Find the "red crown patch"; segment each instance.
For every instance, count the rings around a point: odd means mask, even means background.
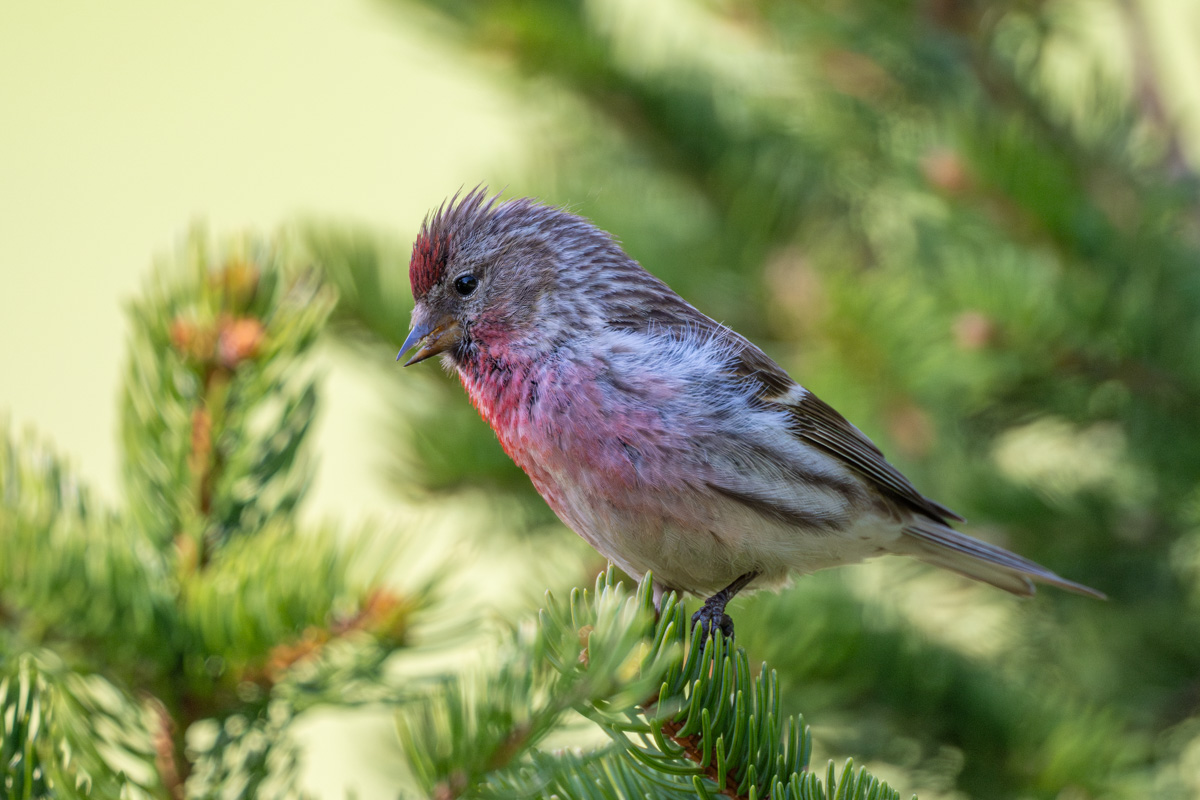
[[[421,299],[444,275],[449,256],[451,234],[447,233],[433,232],[424,229],[414,243],[410,267],[410,280],[414,299]]]

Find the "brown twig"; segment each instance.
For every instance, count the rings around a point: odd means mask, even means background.
[[[701,746],[701,736],[696,733],[684,736],[679,734],[683,726],[683,722],[671,721],[663,722],[662,730],[674,743],[682,747],[687,758],[697,764],[702,764],[704,755]],[[727,772],[725,778],[725,783],[718,793],[736,800],[748,800],[747,796],[738,793],[738,783],[732,774]],[[707,766],[703,768],[703,774],[716,784],[719,777],[717,766],[714,757]]]
[[[253,317],[238,317],[226,313],[221,315],[213,327],[199,326],[181,317],[174,320],[170,328],[170,338],[175,349],[198,369],[201,379],[201,391],[192,415],[188,467],[193,479],[196,510],[202,518],[212,513],[214,489],[223,464],[223,455],[214,445],[215,438],[214,429],[221,417],[224,389],[231,382],[234,372],[242,362],[255,358],[260,352],[265,336],[265,329],[261,320]],[[201,567],[207,563],[211,554],[204,541],[194,542],[194,563]]]
[[[156,768],[164,787],[170,796],[179,800],[184,798],[187,773],[187,762],[182,749],[181,737],[177,737],[178,727],[164,703],[156,697],[151,697],[149,701],[157,718],[152,741],[155,753]]]
[[[403,639],[408,623],[408,619],[415,606],[411,599],[384,589],[377,589],[370,594],[356,613],[347,617],[333,620],[327,627],[311,626],[305,629],[296,640],[277,645],[270,650],[263,663],[248,667],[241,678],[268,688],[279,682],[287,671],[296,665],[316,657],[331,641],[358,631],[363,631],[395,641]]]
[[[661,726],[662,732],[674,743],[682,748],[684,756],[697,765],[703,764],[704,758],[701,734],[680,735],[685,722],[673,720],[665,720]],[[735,800],[748,800],[748,796],[739,794],[737,781],[732,773],[727,771],[724,784],[720,789],[719,793]],[[651,716],[651,711],[658,703],[659,697],[656,693],[639,704],[640,711],[648,720]],[[702,767],[704,776],[718,784],[719,775],[715,758],[706,766]],[[586,656],[586,642],[581,661]]]

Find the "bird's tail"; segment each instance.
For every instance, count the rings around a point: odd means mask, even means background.
[[[1091,588],[1065,579],[1036,563],[1001,548],[973,538],[931,520],[913,521],[904,528],[903,544],[898,549],[925,562],[995,586],[1017,595],[1030,596],[1035,593],[1034,583],[1043,583],[1076,593],[1105,600],[1105,594]]]

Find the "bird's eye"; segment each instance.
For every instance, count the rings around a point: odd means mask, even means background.
[[[471,274],[463,274],[456,278],[453,285],[456,292],[461,296],[469,296],[476,290],[478,283],[477,278]]]

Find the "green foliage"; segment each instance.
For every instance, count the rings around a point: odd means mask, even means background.
[[[538,625],[520,627],[496,656],[497,665],[486,671],[447,676],[431,692],[405,708],[400,719],[401,740],[423,788],[430,796],[515,798],[536,796],[597,797],[772,797],[791,800],[881,800],[900,797],[884,783],[848,763],[838,779],[831,761],[824,783],[807,769],[812,740],[802,718],[781,716],[776,675],[765,667],[754,678],[744,649],[735,649],[720,636],[705,640],[674,595],[665,598],[656,617],[649,577],[631,597],[611,569],[598,578],[593,592],[574,590],[566,603],[549,596]],[[537,747],[572,710],[590,719],[608,735],[612,744],[589,753],[545,752]]]
[[[317,409],[317,386],[307,360],[334,304],[334,292],[310,269],[303,269],[294,243],[243,238],[218,247],[195,230],[174,258],[161,263],[142,298],[131,306],[130,370],[123,388],[122,430],[125,449],[126,507],[100,509],[60,460],[32,437],[0,432],[0,608],[6,624],[0,646],[0,695],[4,709],[4,797],[296,797],[297,755],[289,727],[304,711],[324,702],[347,707],[392,701],[403,692],[388,675],[388,660],[407,646],[413,621],[428,604],[434,584],[420,578],[402,593],[382,581],[394,548],[380,549],[377,534],[348,537],[305,529],[296,514],[313,471],[304,445]]]
[[[160,789],[159,777],[151,767],[153,712],[101,677],[70,672],[52,653],[42,652],[0,659],[0,783],[4,798],[19,800],[76,796],[131,799],[155,797]]]
[[[8,610],[10,634],[35,641],[51,638],[79,642],[104,637],[117,659],[131,658],[161,635],[160,623],[169,613],[170,599],[167,562],[138,529],[125,525],[105,510],[96,510],[88,492],[50,449],[27,434],[18,443],[6,429],[0,430],[0,491],[5,499],[0,510],[0,599]]]
[[[221,721],[211,720],[200,723],[192,728],[189,744],[195,762],[194,771],[188,781],[188,796],[196,798],[219,798],[223,800],[265,798],[291,798],[300,796],[301,791],[298,785],[298,749],[292,737],[291,725],[295,718],[295,710],[285,702],[271,701],[255,715],[234,714]]]
[[[186,593],[181,599],[183,620],[196,639],[195,648],[203,652],[224,653],[226,658],[244,664],[263,658],[276,644],[295,634],[334,618],[351,615],[364,587],[355,587],[349,582],[355,554],[340,544],[330,531],[307,534],[277,523],[260,530],[255,536],[231,542],[186,587]]]
[[[310,275],[282,270],[282,253],[265,241],[237,241],[225,252],[213,253],[206,237],[193,234],[180,256],[181,263],[174,270],[160,269],[140,301],[130,305],[133,333],[130,345],[130,371],[124,386],[122,418],[126,489],[141,524],[152,539],[162,543],[182,533],[195,543],[198,559],[240,531],[258,529],[294,510],[312,475],[300,449],[315,413],[316,395],[313,379],[299,366],[332,308],[334,294]]]

